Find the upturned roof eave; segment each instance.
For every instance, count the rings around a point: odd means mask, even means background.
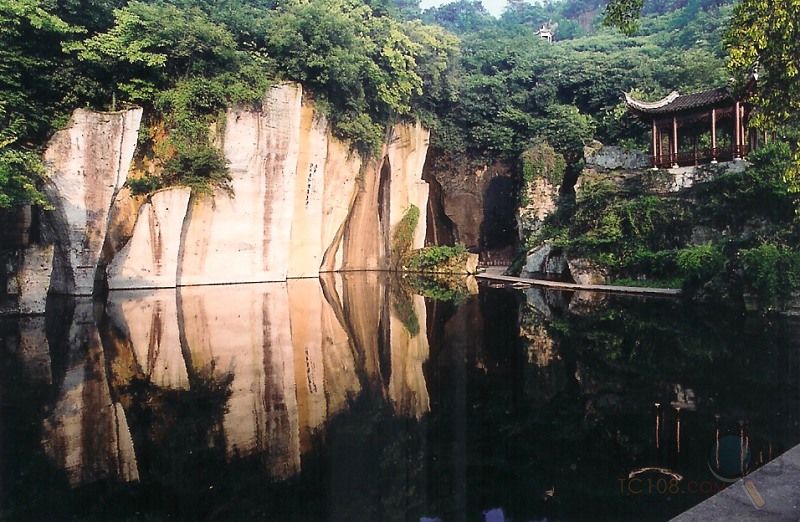
[[[690,113],[728,105],[734,102],[735,98],[726,87],[722,87],[681,96],[677,91],[673,91],[668,95],[660,100],[652,102],[645,102],[634,99],[629,93],[623,92],[626,104],[636,115],[654,117]]]

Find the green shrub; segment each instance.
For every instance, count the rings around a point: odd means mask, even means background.
[[[418,207],[412,204],[406,211],[400,222],[396,226],[392,236],[392,240],[390,258],[390,262],[394,269],[398,270],[401,268],[413,245],[414,236],[420,215],[420,211]]]
[[[147,175],[139,178],[130,178],[126,181],[126,185],[130,188],[132,194],[136,196],[148,194],[154,192],[163,186],[163,178],[156,176]]]
[[[442,269],[452,262],[459,262],[463,264],[466,260],[467,250],[465,246],[461,244],[453,246],[434,246],[422,248],[413,252],[407,262],[407,267],[413,271],[426,271],[438,268]]]
[[[722,272],[725,262],[725,258],[721,250],[715,245],[711,243],[707,243],[702,245],[687,247],[677,252],[676,257],[676,262],[679,270],[685,279],[687,284],[693,286],[698,286],[710,280],[716,275]]]
[[[800,252],[782,245],[768,244],[762,244],[755,248],[742,250],[740,252],[745,282],[756,294],[762,306],[778,306],[800,288]]]
[[[164,165],[163,176],[173,184],[179,184],[188,186],[199,193],[210,193],[214,187],[220,187],[230,192],[230,177],[227,165],[227,161],[221,151],[205,143],[180,143],[174,154]]]
[[[22,205],[30,204],[47,209],[53,208],[46,197],[37,187],[44,174],[44,167],[40,155],[32,151],[18,150],[7,148],[0,148],[0,208],[10,208]]]

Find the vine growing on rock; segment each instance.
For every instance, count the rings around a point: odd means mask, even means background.
[[[391,241],[390,254],[389,258],[393,269],[398,270],[402,269],[413,246],[414,235],[420,216],[420,211],[418,207],[412,204],[406,211],[400,221],[396,225],[392,235]]]

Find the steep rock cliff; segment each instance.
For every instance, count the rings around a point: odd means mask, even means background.
[[[390,129],[380,155],[366,160],[333,136],[327,119],[319,113],[298,84],[285,83],[271,87],[260,111],[235,107],[227,112],[221,144],[230,168],[232,194],[219,188],[212,196],[192,195],[184,212],[182,189],[174,188],[159,192],[140,208],[130,239],[122,249],[113,253],[107,277],[111,288],[152,287],[251,282],[281,281],[289,277],[314,277],[325,271],[386,269],[392,231],[412,204],[421,209],[421,219],[414,233],[414,249],[424,245],[428,184],[422,180],[422,169],[427,153],[429,132],[419,124],[401,123]],[[123,230],[127,227],[112,221],[112,230]],[[114,213],[122,219],[130,219],[131,212]]]
[[[190,189],[186,187],[176,187],[155,192],[139,209],[139,213],[132,237],[115,256],[107,271],[107,280],[109,289],[117,289],[151,287],[176,287],[177,264],[182,228],[190,196]]]
[[[284,84],[270,90],[262,111],[232,109],[227,112],[223,140],[223,151],[229,163],[233,195],[218,188],[212,197],[198,196],[193,198],[185,221],[178,262],[178,285],[273,281],[284,280],[287,276],[290,238],[294,207],[294,190],[299,148],[302,90],[298,84]]]
[[[47,172],[45,190],[56,209],[47,216],[55,248],[54,268],[50,284],[50,292],[80,295],[92,295],[95,277],[107,230],[109,210],[115,195],[124,183],[134,154],[142,112],[141,108],[113,113],[100,113],[80,109],[75,111],[68,126],[55,134],[48,145],[44,156]]]

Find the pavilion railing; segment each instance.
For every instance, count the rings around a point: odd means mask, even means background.
[[[691,166],[708,163],[715,161],[729,161],[735,158],[743,158],[749,153],[749,147],[744,145],[727,148],[699,149],[695,151],[680,151],[676,154],[664,154],[651,157],[652,166],[659,168],[670,168],[676,165],[680,167]]]

